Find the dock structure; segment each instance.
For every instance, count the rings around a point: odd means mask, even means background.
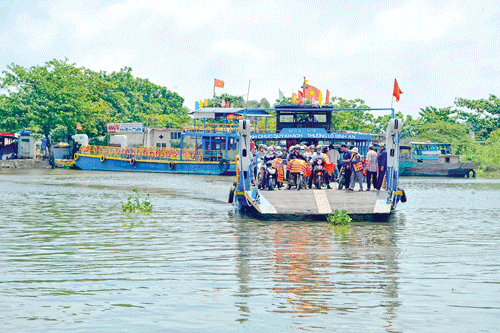
[[[297,214],[308,215],[326,215],[334,213],[337,210],[341,211],[345,210],[348,215],[367,215],[378,214],[383,215],[391,213],[391,202],[389,193],[385,190],[375,191],[362,191],[364,192],[330,189],[324,189],[303,189],[299,191],[295,189],[290,190],[286,189],[272,191],[252,189],[244,192],[246,199],[260,214],[274,214],[293,215]]]

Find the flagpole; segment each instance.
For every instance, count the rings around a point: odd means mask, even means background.
[[[215,91],[215,79],[214,77],[214,83],[213,94],[214,98],[216,96]]]
[[[250,86],[251,80],[249,80],[249,83],[248,88],[246,101],[245,106],[246,109],[248,105],[248,100],[249,96]]]

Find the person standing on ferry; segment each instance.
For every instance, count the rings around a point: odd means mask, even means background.
[[[363,163],[361,159],[361,157],[358,152],[358,148],[356,147],[352,149],[351,166],[351,174],[350,185],[348,189],[348,190],[353,191],[355,186],[356,181],[359,183],[360,187],[359,191],[363,191],[363,172],[362,174],[363,167]]]
[[[385,150],[385,146],[383,143],[379,145],[378,164],[378,169],[377,184],[376,189],[379,190],[381,189],[382,185],[386,175],[387,167],[387,151]]]
[[[344,167],[344,171],[345,187],[348,188],[350,184],[351,172],[351,168],[350,163],[352,155],[350,151],[347,148],[345,144],[342,144],[341,147],[342,156],[342,160]]]
[[[336,149],[335,148],[333,144],[330,144],[329,146],[329,150],[327,151],[327,155],[330,161],[330,162],[335,164],[334,171],[331,176],[331,181],[335,181],[338,176],[339,171],[338,168],[338,163],[340,159],[340,154],[338,150]]]
[[[377,185],[377,178],[378,160],[378,156],[374,149],[374,145],[370,145],[369,150],[366,156],[367,168],[366,172],[367,186],[367,191],[370,191],[372,183],[373,183],[374,190],[375,189]]]
[[[306,146],[305,150],[304,150],[303,154],[306,159],[307,160],[311,158],[314,152],[314,146]]]

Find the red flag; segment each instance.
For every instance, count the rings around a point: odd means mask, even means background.
[[[298,104],[303,104],[303,93],[302,91],[298,91]]]
[[[330,101],[330,93],[328,89],[327,91],[325,101],[325,105],[329,105]]]
[[[403,93],[400,89],[398,85],[397,80],[395,79],[393,92],[393,96],[396,97],[396,101],[398,102],[400,97],[400,93],[401,94]]]
[[[224,81],[216,79],[214,79],[214,86],[217,87],[224,88]]]
[[[81,124],[79,123],[77,123],[76,126],[76,130],[83,130],[83,128]]]
[[[315,87],[312,86],[308,84],[305,84],[306,87],[304,91],[304,98],[313,100],[318,101],[319,101],[319,90]]]

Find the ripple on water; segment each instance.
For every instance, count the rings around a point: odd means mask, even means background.
[[[401,205],[388,223],[356,223],[346,228],[333,228],[323,221],[287,221],[259,219],[235,212],[226,202],[231,179],[225,177],[56,171],[0,175],[0,190],[10,199],[8,209],[2,212],[0,252],[0,320],[7,331],[43,332],[48,331],[88,331],[89,327],[102,332],[131,331],[264,331],[337,331],[346,332],[446,331],[459,326],[465,331],[494,331],[500,290],[498,260],[500,196],[500,182],[476,180],[402,179],[409,201]],[[150,195],[155,210],[149,215],[123,215],[121,205],[133,188]]]

